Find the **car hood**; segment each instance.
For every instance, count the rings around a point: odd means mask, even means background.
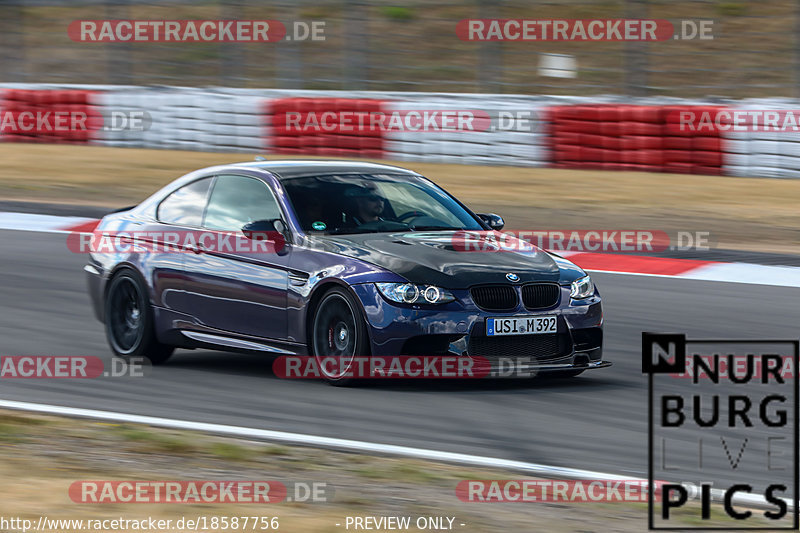
[[[313,236],[309,238],[313,247],[372,263],[395,273],[414,283],[431,284],[451,289],[467,288],[473,285],[484,283],[508,283],[507,274],[514,274],[519,277],[518,283],[541,281],[560,282],[560,268],[556,259],[542,250],[526,243],[518,248],[497,250],[486,246],[487,251],[464,251],[463,240],[464,232],[458,231],[370,233],[365,234]]]

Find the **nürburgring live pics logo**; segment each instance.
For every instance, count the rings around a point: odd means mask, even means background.
[[[643,372],[648,374],[648,486],[653,487],[656,479],[668,481],[660,485],[660,498],[650,490],[648,524],[651,530],[699,529],[706,530],[785,530],[798,528],[798,356],[800,344],[797,340],[687,340],[684,334],[642,333]],[[699,526],[687,526],[686,518],[694,519]],[[700,505],[689,505],[694,498]]]

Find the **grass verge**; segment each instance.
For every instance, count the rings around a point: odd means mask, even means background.
[[[453,516],[456,531],[530,531],[533,523],[538,531],[607,531],[636,532],[646,529],[646,503],[470,503],[459,500],[454,492],[458,482],[467,479],[519,479],[527,476],[497,469],[465,467],[426,461],[257,442],[191,432],[4,411],[0,411],[0,496],[3,516],[27,518],[36,522],[41,515],[58,519],[154,518],[177,520],[183,517],[279,516],[281,529],[289,531],[320,532],[344,531],[346,516]],[[333,495],[327,503],[288,502],[263,505],[229,504],[75,504],[68,495],[69,486],[76,480],[236,480],[326,483]],[[696,506],[685,511],[678,525],[696,525]],[[713,515],[716,524],[724,517]]]

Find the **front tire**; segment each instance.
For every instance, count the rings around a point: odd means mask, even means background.
[[[355,379],[349,373],[355,358],[369,354],[367,332],[358,306],[353,297],[343,289],[333,288],[324,295],[315,310],[311,335],[311,347],[321,376],[330,384],[340,386],[352,384]]]
[[[135,357],[147,357],[153,365],[163,364],[171,356],[175,348],[158,342],[154,329],[154,313],[144,285],[134,273],[127,269],[112,277],[106,294],[105,311],[105,327],[107,339],[112,350],[116,355],[124,359]]]

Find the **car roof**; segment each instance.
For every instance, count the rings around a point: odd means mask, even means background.
[[[396,166],[359,161],[331,160],[269,160],[267,161],[259,161],[238,163],[233,166],[251,169],[255,168],[267,171],[275,175],[280,179],[286,179],[305,176],[342,173],[382,173],[403,174],[411,176],[416,176],[420,174],[411,170]]]

